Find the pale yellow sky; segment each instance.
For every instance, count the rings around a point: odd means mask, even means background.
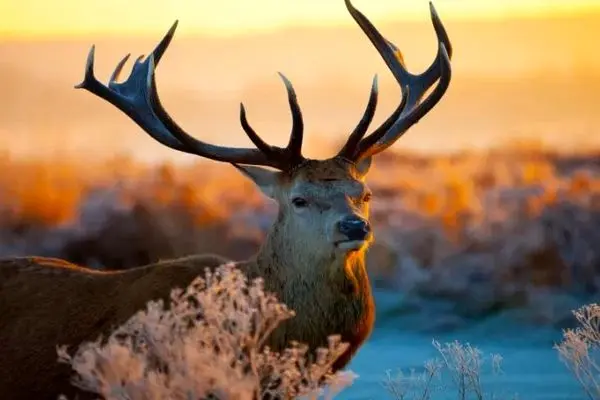
[[[0,36],[69,36],[91,34],[140,35],[162,33],[175,18],[180,20],[180,34],[233,34],[292,25],[323,25],[352,23],[342,0],[137,0],[1,0],[0,5]],[[519,16],[532,16],[600,10],[600,0],[435,0],[435,5],[443,19],[462,18],[497,18]],[[371,18],[381,22],[393,19],[419,19],[428,18],[427,0],[354,0],[354,4]]]

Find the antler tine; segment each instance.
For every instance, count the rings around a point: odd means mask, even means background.
[[[119,77],[120,73],[121,73],[124,66],[132,54],[128,53],[127,55],[122,58],[115,68],[109,79],[109,84],[116,81]]]
[[[243,104],[244,103],[240,103],[240,120],[242,127],[247,135],[256,147],[266,154],[270,154],[273,153],[273,147],[264,141],[256,132],[250,125],[247,119],[245,108]]]
[[[304,125],[301,111],[293,85],[290,80],[281,73],[278,73],[285,85],[288,97],[288,100],[292,116],[292,128],[289,140],[287,146],[284,148],[267,144],[256,132],[250,125],[247,119],[245,108],[242,103],[240,106],[240,121],[245,132],[258,149],[259,149],[271,159],[277,160],[278,164],[282,166],[280,169],[289,169],[302,163],[305,159],[301,153],[303,138]]]
[[[353,131],[348,138],[348,140],[338,154],[338,156],[346,158],[351,158],[357,145],[364,136],[374,116],[378,100],[378,78],[375,74],[372,84],[369,99],[365,110],[361,119]]]
[[[154,62],[157,66],[163,56],[171,42],[174,36],[176,29],[178,25],[178,20],[175,21],[169,30],[165,35],[161,41],[156,45],[155,49],[151,53],[154,57]]]
[[[431,18],[439,43],[437,55],[434,61],[424,73],[416,75],[409,72],[405,67],[402,55],[396,46],[385,38],[381,34],[367,18],[351,4],[350,0],[344,0],[349,12],[376,48],[386,64],[402,88],[402,100],[400,105],[392,115],[374,132],[359,142],[356,147],[352,159],[356,160],[379,153],[389,147],[413,125],[437,104],[448,88],[451,77],[450,57],[452,49],[447,33],[431,1],[430,6]],[[425,93],[439,78],[439,83],[429,96],[425,100],[421,101]]]
[[[369,135],[360,141],[360,146],[365,148],[369,148],[375,144],[393,125],[400,116],[405,107],[407,102],[408,96],[403,95],[400,103],[391,115],[377,128]],[[354,151],[353,156],[355,155],[358,147],[358,143],[352,150]],[[403,90],[408,92],[408,87]]]
[[[395,53],[390,48],[389,43],[366,17],[358,10],[353,6],[350,0],[345,0],[346,7],[355,21],[356,21],[369,39],[376,48],[396,79],[399,81],[404,81],[410,78],[410,74],[402,66],[401,62],[402,58],[397,57]]]
[[[304,125],[301,110],[298,103],[296,94],[292,83],[282,72],[278,73],[286,88],[290,110],[292,115],[292,128],[289,140],[285,150],[293,164],[301,163],[304,159],[301,153],[303,138]]]
[[[443,44],[449,60],[452,60],[453,48],[446,30],[431,0],[429,3],[431,20],[439,43]],[[426,83],[430,87],[438,79],[439,75],[438,71],[436,69],[435,63],[432,63],[428,69],[422,74]],[[438,47],[438,54],[436,55],[436,59],[440,59],[444,57],[441,53],[441,47]]]
[[[85,89],[115,106],[128,116],[153,138],[162,144],[173,149],[219,161],[242,164],[260,165],[283,169],[289,168],[289,160],[284,157],[274,157],[275,153],[265,142],[256,140],[257,136],[249,135],[257,148],[235,148],[213,145],[199,140],[186,133],[171,117],[163,107],[157,92],[154,72],[158,63],[166,51],[174,35],[177,24],[177,20],[152,52],[143,62],[140,56],[134,63],[130,76],[123,82],[116,82],[121,71],[128,57],[121,60],[117,65],[109,80],[108,87],[98,81],[94,74],[94,64],[95,46],[92,46],[88,55],[83,81],[74,87]]]

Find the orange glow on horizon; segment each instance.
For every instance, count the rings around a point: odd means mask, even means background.
[[[230,35],[301,25],[330,25],[351,24],[351,19],[347,13],[342,0],[323,2],[319,0],[307,0],[300,2],[289,0],[256,0],[252,2],[241,0],[221,0],[217,2],[205,0],[172,0],[168,3],[160,0],[105,0],[101,1],[61,0],[50,2],[39,0],[22,0],[0,2],[0,36],[12,37],[75,36],[90,34],[146,35],[164,31],[176,19],[180,20],[182,34]],[[600,2],[595,0],[437,0],[433,3],[444,20],[471,18],[484,19],[488,18],[535,17],[600,11]],[[422,20],[428,18],[428,6],[426,0],[354,0],[354,4],[369,17],[380,22],[394,20]]]

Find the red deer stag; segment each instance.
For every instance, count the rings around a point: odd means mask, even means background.
[[[448,88],[451,76],[451,45],[443,25],[430,3],[431,17],[438,41],[437,57],[421,75],[407,72],[400,50],[380,33],[366,17],[345,0],[346,8],[377,50],[401,87],[402,100],[390,117],[371,133],[365,135],[375,112],[378,97],[377,80],[375,76],[365,113],[336,156],[323,160],[308,159],[302,155],[303,119],[291,82],[283,76],[293,121],[289,142],[285,148],[270,145],[263,141],[248,123],[243,105],[240,110],[241,125],[256,148],[231,148],[206,143],[189,135],[169,116],[158,96],[155,79],[155,70],[173,37],[177,21],[145,61],[138,58],[128,79],[120,83],[117,79],[127,57],[119,62],[106,87],[94,77],[94,46],[89,52],[83,82],[76,86],[104,99],[126,114],[154,139],[172,149],[231,164],[256,184],[264,194],[279,203],[278,215],[258,253],[250,259],[236,263],[249,277],[263,277],[266,288],[296,312],[296,316],[279,327],[272,335],[269,345],[279,351],[292,339],[313,347],[326,346],[328,335],[337,334],[351,346],[334,367],[336,371],[346,365],[371,332],[374,321],[374,304],[365,264],[365,251],[373,238],[369,221],[370,192],[365,183],[372,157],[388,148],[437,104]],[[10,399],[55,399],[61,393],[71,396],[76,392],[70,383],[71,373],[69,366],[57,363],[56,345],[68,344],[74,346],[108,333],[145,306],[150,299],[167,298],[173,288],[186,286],[207,267],[214,268],[227,260],[213,255],[197,255],[157,263],[123,271],[97,271],[53,259],[34,257],[11,258],[0,261],[0,366],[0,397]]]

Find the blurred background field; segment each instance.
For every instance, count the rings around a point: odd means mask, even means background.
[[[435,3],[454,43],[453,81],[444,100],[388,152],[377,158],[369,182],[374,192],[373,213],[376,241],[368,256],[378,306],[377,331],[351,367],[362,376],[356,393],[372,394],[383,375],[382,366],[419,366],[428,356],[430,337],[466,338],[505,354],[505,371],[520,371],[522,381],[501,383],[526,391],[552,380],[552,388],[525,394],[521,398],[579,398],[576,386],[560,383],[561,366],[550,346],[573,321],[571,310],[600,298],[600,150],[599,119],[600,61],[595,42],[599,33],[600,11],[593,8],[525,15],[460,15],[448,1]],[[69,33],[64,26],[57,32],[6,31],[0,42],[0,256],[39,255],[58,257],[97,268],[128,268],[162,259],[210,250],[238,260],[256,251],[277,210],[229,165],[196,159],[161,147],[112,106],[72,87],[81,80],[88,47],[96,42],[97,76],[106,80],[121,55],[147,53],[167,29],[175,16],[180,18],[179,30],[157,73],[159,91],[167,108],[187,130],[201,139],[227,145],[249,145],[238,123],[238,102],[244,101],[252,124],[268,141],[279,144],[286,139],[290,124],[284,89],[274,73],[282,70],[295,84],[307,125],[305,156],[328,157],[358,120],[366,103],[372,73],[381,76],[381,104],[374,121],[379,124],[395,106],[400,92],[373,48],[352,23],[341,2],[334,16],[345,23],[292,24],[265,30],[239,28],[236,32],[199,33],[183,5],[169,9],[144,30],[121,37],[116,29]],[[401,19],[399,8],[376,24],[403,50],[409,67],[418,72],[435,55],[435,38],[427,17],[427,5],[424,1],[410,19]],[[357,0],[356,5],[368,15],[379,8]],[[109,11],[89,7],[100,21]]]
[[[460,327],[472,320],[508,310],[519,310],[518,317],[532,324],[547,323],[563,328],[578,301],[593,300],[598,292],[600,265],[600,159],[597,153],[569,155],[522,146],[481,152],[430,156],[404,152],[388,153],[379,157],[369,180],[375,195],[371,212],[377,239],[369,254],[369,268],[378,289],[403,292],[410,307],[395,312],[418,312],[420,299],[442,299],[453,304],[445,318],[429,320],[427,329]],[[163,259],[203,252],[215,252],[239,260],[255,253],[276,212],[275,205],[263,198],[235,169],[201,161],[187,165],[166,164],[150,165],[124,158],[86,163],[68,158],[47,161],[16,159],[6,156],[1,160],[0,253],[4,256],[33,254],[63,258],[97,268],[129,268]]]

